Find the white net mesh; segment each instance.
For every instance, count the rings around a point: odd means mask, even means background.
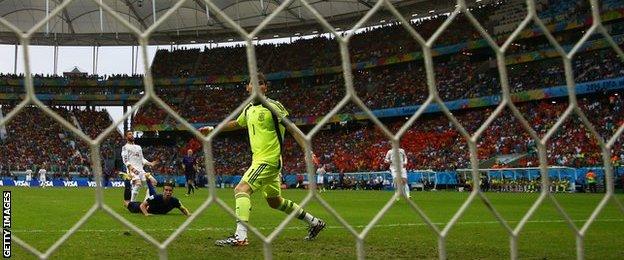
[[[588,229],[611,198],[624,213],[624,206],[615,198],[613,170],[610,160],[610,151],[624,131],[623,124],[609,140],[604,140],[597,132],[577,103],[571,60],[593,33],[602,35],[623,61],[624,54],[602,24],[597,0],[590,0],[592,12],[593,23],[570,52],[566,53],[537,15],[535,1],[526,0],[527,11],[526,16],[505,42],[499,46],[471,13],[465,1],[458,0],[454,11],[429,39],[425,39],[410,26],[408,22],[388,0],[379,0],[356,24],[350,32],[358,31],[382,6],[397,18],[416,42],[421,46],[424,56],[429,94],[425,102],[396,134],[391,133],[385,125],[380,122],[359,98],[353,86],[352,66],[348,51],[348,43],[354,33],[340,34],[306,0],[300,0],[303,8],[307,9],[324,28],[332,33],[339,43],[346,94],[344,98],[306,135],[288,119],[284,120],[289,131],[305,140],[306,161],[309,180],[315,180],[311,153],[311,140],[329,120],[350,101],[361,108],[373,123],[378,126],[391,142],[394,153],[393,163],[399,167],[400,163],[398,155],[399,140],[431,104],[437,104],[459,133],[466,139],[470,152],[472,180],[479,180],[477,141],[492,122],[506,108],[510,109],[513,115],[537,144],[542,179],[540,195],[516,226],[512,226],[499,214],[486,195],[480,189],[474,189],[445,226],[441,230],[413,200],[406,200],[415,213],[431,228],[438,238],[439,259],[446,259],[446,238],[467,208],[478,198],[484,203],[506,230],[510,240],[510,255],[512,259],[518,259],[518,236],[537,209],[547,199],[551,199],[558,211],[576,234],[576,252],[579,259],[584,259],[584,238]],[[53,111],[38,99],[33,88],[33,81],[30,71],[29,42],[30,37],[74,1],[66,0],[59,5],[43,20],[25,33],[0,17],[0,23],[15,32],[23,48],[26,97],[0,121],[0,125],[5,125],[28,105],[35,105],[90,146],[91,161],[97,184],[94,204],[81,219],[49,248],[42,253],[13,234],[14,241],[30,253],[42,259],[47,259],[98,210],[102,210],[158,248],[160,258],[167,259],[167,247],[210,205],[215,204],[236,219],[235,212],[216,194],[211,142],[222,130],[226,123],[240,113],[246,103],[257,97],[261,97],[263,104],[267,102],[256,86],[251,96],[228,116],[209,136],[203,136],[183,118],[168,106],[155,92],[147,54],[148,38],[164,21],[178,10],[186,1],[179,1],[143,32],[131,24],[110,7],[99,0],[92,0],[136,36],[141,47],[143,63],[146,73],[144,78],[145,94],[123,117],[112,124],[96,138],[92,139]],[[150,100],[191,131],[203,143],[210,196],[198,209],[163,242],[158,241],[114,211],[103,202],[102,171],[100,155],[100,143],[120,124]],[[496,109],[474,134],[469,133],[450,112],[438,95],[432,57],[432,48],[439,37],[460,13],[465,15],[495,53],[502,89],[502,100]],[[570,105],[544,137],[539,137],[511,100],[504,53],[530,22],[535,23],[564,60],[566,81]],[[606,193],[589,218],[581,227],[576,225],[547,188],[549,184],[546,144],[567,118],[574,114],[579,117],[584,125],[597,140],[603,156],[606,182]],[[356,241],[358,259],[365,259],[364,242],[369,233],[394,204],[398,196],[405,196],[401,188],[379,211],[362,232],[358,232],[344,219],[315,190],[316,185],[313,181],[307,195],[301,203],[302,208],[314,199],[352,234]],[[257,86],[258,80],[253,38],[295,0],[285,1],[251,32],[247,32],[231,19],[211,1],[205,0],[205,4],[217,17],[236,31],[245,40],[251,81]],[[264,258],[272,259],[272,243],[294,217],[295,211],[282,221],[267,237],[250,225],[248,229],[264,242]]]

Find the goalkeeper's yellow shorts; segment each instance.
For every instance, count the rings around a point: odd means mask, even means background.
[[[281,196],[281,167],[259,162],[252,162],[252,164],[245,173],[241,181],[243,181],[249,184],[253,192],[257,192],[262,191],[264,197],[267,198],[277,197]]]

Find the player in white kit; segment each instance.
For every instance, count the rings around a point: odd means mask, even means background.
[[[30,183],[32,179],[32,177],[33,171],[31,169],[27,169],[25,172],[25,186],[30,187]]]
[[[324,182],[324,177],[326,173],[325,166],[324,164],[321,164],[319,159],[313,152],[312,156],[313,162],[316,168],[317,168],[316,173],[317,177],[316,175],[317,180],[316,181],[319,192],[320,193],[324,192],[325,191]]]
[[[390,169],[393,180],[396,182],[397,176],[400,172],[400,177],[399,182],[404,185],[405,195],[409,198],[411,198],[409,187],[407,184],[407,173],[406,169],[407,161],[407,157],[403,148],[399,148],[399,158],[401,165],[400,169],[396,169],[396,167],[393,162],[393,150],[391,149],[387,152],[384,159],[385,163],[390,164]],[[395,182],[395,186],[398,186],[398,183]]]
[[[39,176],[40,187],[45,187],[46,178],[47,170],[43,167],[45,167],[45,163],[39,170],[38,172]]]
[[[152,162],[145,159],[143,155],[141,146],[134,143],[134,137],[133,132],[129,131],[125,134],[127,142],[122,148],[121,154],[123,162],[127,169],[127,173],[130,174],[132,185],[131,193],[131,197],[130,202],[138,201],[136,198],[139,192],[142,185],[146,180],[145,171],[143,165],[154,166],[158,163],[156,161]],[[146,199],[149,195],[149,192],[146,193]]]

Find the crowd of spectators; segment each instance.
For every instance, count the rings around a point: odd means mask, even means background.
[[[88,175],[90,171],[89,149],[70,133],[36,108],[28,107],[25,111],[29,116],[17,116],[7,126],[8,135],[0,149],[4,169],[18,170],[45,165],[53,172],[75,171]],[[388,167],[383,161],[384,154],[390,147],[388,140],[370,121],[353,121],[345,124],[332,124],[328,130],[320,131],[312,140],[313,149],[329,172],[377,171]],[[453,170],[470,166],[469,154],[466,141],[442,113],[424,115],[402,136],[401,145],[408,154],[408,169]],[[535,142],[527,133],[509,111],[505,111],[494,120],[477,142],[479,160],[486,160],[499,155],[519,154],[524,156],[513,166],[532,167],[539,165]],[[576,167],[602,165],[602,158],[597,142],[574,114],[559,129],[547,144],[549,164]],[[611,93],[581,97],[579,105],[604,139],[610,138],[618,127],[624,124],[624,100],[621,93]],[[214,166],[218,174],[229,175],[243,174],[251,159],[246,135],[241,131],[221,134],[213,143]],[[179,141],[176,145],[149,145],[144,147],[144,156],[150,160],[158,160],[161,164],[152,170],[163,174],[174,175],[180,173],[179,160],[187,149],[194,149],[200,157],[199,166],[203,167],[201,143],[192,138]],[[518,104],[519,108],[540,138],[550,129],[569,104],[565,100],[544,100]],[[72,113],[83,126],[83,131],[94,138],[110,121],[104,111],[72,110],[54,108],[57,113],[70,118]],[[305,171],[304,155],[301,149],[290,135],[285,139],[284,168],[285,173]],[[469,133],[474,133],[492,111],[492,107],[479,109],[454,111],[454,115]],[[115,134],[102,143],[101,155],[104,162],[118,156],[119,148],[124,143],[119,135]],[[623,164],[624,150],[620,140],[613,149],[615,166]],[[405,119],[396,118],[383,121],[394,133],[405,123]],[[114,170],[110,167],[104,167],[106,172]]]
[[[173,145],[152,145],[146,146],[143,150],[144,156],[147,160],[154,161],[158,161],[157,165],[151,168],[151,170],[160,174],[171,175],[176,175],[182,173],[181,168],[181,160],[183,156],[182,152],[176,149],[177,146]]]
[[[5,140],[1,141],[0,151],[3,167],[8,170],[14,170],[23,171],[33,167],[37,168],[41,167],[45,164],[49,167],[48,171],[71,171],[82,172],[84,166],[89,164],[89,157],[80,153],[79,145],[76,139],[66,130],[36,107],[26,107],[14,118],[6,125],[7,136]],[[69,118],[69,111],[64,109],[52,108],[57,113],[65,118]],[[5,112],[13,107],[3,106]]]
[[[89,108],[85,109],[72,109],[71,114],[75,116],[83,132],[93,139],[97,138],[106,128],[112,124],[112,119],[106,110],[97,111]],[[101,158],[113,160],[117,157],[116,153],[124,143],[120,133],[116,130],[114,130],[104,139],[100,147]],[[113,171],[113,162],[108,162],[109,166],[105,163],[104,171]],[[87,154],[88,148],[81,143],[81,147],[84,154]]]
[[[388,140],[373,124],[366,121],[343,124],[332,124],[329,130],[321,131],[313,138],[313,149],[329,172],[375,171],[384,170],[388,167],[383,161],[384,154],[390,147]],[[407,131],[401,140],[401,145],[407,152],[409,161],[407,169],[453,170],[470,166],[469,154],[466,141],[443,114],[427,114]],[[478,159],[482,161],[501,155],[517,154],[523,157],[509,166],[528,167],[539,166],[535,142],[510,111],[506,110],[494,120],[478,141]],[[548,164],[574,167],[599,166],[603,163],[597,141],[589,132],[576,115],[572,115],[547,143],[548,155]],[[579,105],[604,139],[610,138],[618,127],[624,124],[624,117],[622,92],[581,97]],[[242,132],[225,134],[216,138],[213,145],[216,174],[230,175],[243,174],[251,159],[246,137]],[[567,100],[543,100],[519,104],[520,110],[539,137],[543,137],[567,107]],[[285,138],[284,172],[304,172],[305,168],[303,152],[292,137]],[[474,133],[492,112],[492,107],[473,110],[459,110],[453,114],[469,133]],[[624,165],[624,150],[621,141],[614,146],[612,162],[615,166]],[[394,133],[406,121],[402,119],[393,119],[383,121]],[[201,144],[192,138],[183,149],[177,148],[178,157],[187,148],[201,151]]]
[[[376,171],[388,169],[382,160],[390,145],[387,138],[369,121],[332,125],[330,130],[319,132],[312,140],[313,149],[330,172]],[[452,170],[470,167],[469,153],[466,141],[443,114],[438,113],[425,116],[407,131],[401,140],[401,146],[406,150],[409,161],[407,168],[411,170],[421,169]],[[535,167],[539,165],[535,142],[513,116],[511,112],[506,110],[495,119],[477,142],[479,160],[483,161],[499,155],[519,154],[525,157],[515,162],[513,166],[524,167]],[[573,115],[559,129],[547,144],[549,164],[574,167],[599,166],[603,163],[597,141],[582,124],[578,117]],[[624,124],[623,101],[621,93],[607,94],[581,98],[579,105],[599,132],[602,138],[609,139],[618,127]],[[216,142],[213,148],[217,165],[217,174],[242,174],[249,161],[246,137],[242,134],[235,138],[229,137],[225,143]],[[539,137],[543,137],[556,121],[568,105],[565,100],[545,100],[519,104],[519,108]],[[303,153],[292,137],[287,137],[285,141],[284,168],[285,172],[305,172],[305,166]],[[474,133],[491,113],[491,108],[455,111],[454,115],[469,133]],[[613,150],[615,165],[624,163],[624,150],[621,142],[617,142]],[[395,133],[406,120],[394,119],[384,122]]]
[[[39,108],[27,106],[5,126],[7,133],[6,138],[0,141],[0,155],[3,172],[1,174],[10,176],[10,171],[24,171],[31,168],[35,173],[38,168],[44,168],[57,176],[71,178],[70,171],[84,177],[90,177],[92,172],[90,150],[86,143],[81,140],[47,115]],[[64,107],[49,107],[55,112],[81,130],[91,138],[95,138],[107,127],[112,123],[108,112],[88,109],[84,110]],[[115,169],[114,161],[123,144],[120,133],[114,131],[102,141],[100,148],[100,154],[104,173],[111,176],[115,174]],[[3,112],[13,110],[13,105],[2,105]]]
[[[354,86],[359,96],[368,108],[377,109],[400,107],[422,104],[429,95],[425,69],[421,64],[414,62],[364,70],[354,71]],[[326,115],[345,94],[342,74],[332,74],[312,77],[294,78],[272,81],[269,89],[268,96],[281,102],[288,108],[292,117],[299,118]],[[219,122],[247,98],[243,84],[176,87],[163,88],[158,90],[159,95],[176,111],[190,122],[197,123]],[[500,95],[501,91],[498,67],[489,65],[490,60],[473,62],[468,55],[458,54],[445,61],[435,62],[436,86],[440,97],[446,101],[495,95]],[[512,93],[557,86],[566,85],[563,63],[560,58],[551,58],[528,63],[522,63],[508,66],[508,79]],[[575,82],[579,83],[624,76],[624,65],[611,49],[604,49],[579,54],[572,62],[572,66]],[[139,113],[134,119],[135,124],[150,125],[174,122],[164,111],[153,105],[148,105],[140,109]],[[360,111],[352,103],[340,112],[347,113]]]
[[[426,73],[422,60],[412,62],[354,71],[354,87],[367,106],[376,109],[422,104],[428,95]],[[486,96],[499,94],[501,89],[498,70],[492,53],[463,51],[456,54],[434,58],[436,84],[440,97],[445,100]],[[195,49],[160,50],[154,62],[153,70],[157,76],[169,77],[174,76],[242,75],[246,67],[245,47],[230,47]],[[344,96],[344,81],[340,73],[312,77],[277,80],[272,82],[270,97],[282,101],[294,117],[323,116]],[[159,91],[165,101],[190,122],[206,123],[219,121],[247,97],[241,84],[225,84],[220,86],[172,87]],[[258,45],[256,49],[260,69],[266,72],[335,66],[341,62],[336,41],[323,37],[311,39],[303,39],[287,44],[272,44]],[[415,51],[420,48],[405,32],[402,26],[396,24],[380,28],[368,29],[353,36],[350,47],[353,62],[362,61]],[[509,80],[512,92],[517,92],[565,84],[563,65],[561,58],[548,58],[526,63],[508,65]],[[577,83],[624,75],[624,68],[612,50],[607,49],[578,54],[573,61],[574,76]],[[557,5],[550,1],[538,1],[541,17],[557,17],[566,16],[572,20],[588,15],[589,6],[575,4],[573,0]],[[440,46],[481,38],[479,34],[468,26],[463,16],[459,16],[457,21],[451,24],[436,45]],[[546,38],[542,36],[519,40],[520,44],[513,44],[508,52],[514,54],[531,52],[552,47]],[[174,122],[161,109],[149,106],[142,110],[135,123],[145,125]],[[426,38],[431,35],[447,17],[441,16],[415,22],[411,24]],[[560,32],[554,36],[563,44],[574,43],[586,31],[582,28]],[[488,25],[488,15],[500,2],[473,11],[478,20]],[[360,109],[350,104],[343,112],[353,112]],[[622,22],[616,22],[607,25],[615,31]],[[620,8],[623,6],[610,4],[603,8]]]

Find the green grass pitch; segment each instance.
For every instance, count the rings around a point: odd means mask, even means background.
[[[95,201],[95,190],[90,188],[40,188],[3,187],[12,191],[12,232],[41,251],[45,251],[68,229],[82,217]],[[402,199],[392,207],[366,238],[365,253],[368,259],[434,259],[438,257],[436,235]],[[98,212],[50,257],[58,259],[153,259],[158,257],[156,248],[102,211]],[[172,259],[263,259],[263,244],[257,237],[251,235],[249,246],[242,248],[221,248],[213,245],[214,241],[233,233],[235,220],[214,203],[169,246],[168,256]],[[303,241],[307,227],[295,218],[272,244],[274,259],[356,259],[355,238],[317,202],[313,201],[305,209],[326,220],[328,226],[315,241]],[[452,229],[447,240],[447,254],[449,259],[509,259],[509,239],[505,231],[480,200],[476,200]],[[521,259],[576,259],[575,236],[550,200],[546,200],[522,231],[519,242]],[[624,215],[613,202],[609,203],[590,228],[585,240],[586,259],[624,259]],[[328,191],[322,195],[359,233],[392,196],[392,191]],[[105,203],[158,240],[163,242],[186,218],[175,209],[169,215],[148,217],[129,213],[121,204],[123,189],[116,188],[104,190]],[[438,191],[440,192],[412,192],[413,199],[441,229],[468,196],[468,193]],[[496,208],[513,228],[539,195],[533,193],[486,193]],[[601,199],[603,194],[557,194],[558,200],[579,227],[584,223]],[[250,223],[267,236],[284,219],[285,215],[268,207],[259,193],[252,196],[252,213]],[[193,212],[209,196],[206,189],[199,189],[194,196],[184,197],[185,188],[176,188],[175,195]],[[34,259],[34,257],[14,242],[11,250],[15,259]],[[302,190],[285,190],[283,196],[300,202],[307,193]],[[218,195],[233,208],[234,202],[231,189],[218,189]],[[618,195],[620,201],[624,201],[624,196]]]

